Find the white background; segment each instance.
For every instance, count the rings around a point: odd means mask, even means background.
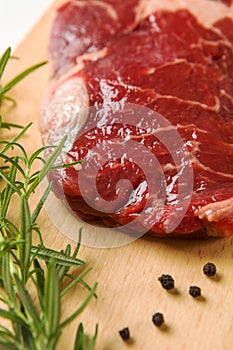
[[[11,46],[13,51],[16,47],[22,40],[27,33],[39,19],[49,6],[52,2],[52,0],[0,0],[0,56],[7,47]]]

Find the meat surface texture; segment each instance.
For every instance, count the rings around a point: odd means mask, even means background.
[[[137,218],[142,228],[149,219],[149,232],[164,237],[176,236],[187,237],[227,236],[233,234],[233,6],[230,1],[195,0],[74,0],[59,2],[52,26],[49,47],[52,75],[41,108],[41,131],[44,144],[56,144],[67,133],[66,159],[73,162],[85,159],[92,149],[98,150],[99,144],[107,154],[106,140],[130,140],[146,147],[159,162],[167,188],[163,206],[159,206],[160,190],[156,192],[156,200],[150,196],[145,173],[137,163],[116,155],[101,166],[95,177],[96,187],[101,198],[110,204],[107,212],[85,200],[79,181],[82,164],[51,173],[50,177],[55,181],[54,191],[77,216],[87,221],[99,219],[106,225],[111,227],[124,226]],[[188,153],[189,163],[193,171],[192,188],[189,197],[189,204],[179,223],[171,232],[167,229],[169,220],[176,216],[177,205],[173,205],[177,199],[179,177],[183,166],[175,162],[168,148],[147,129],[129,122],[110,124],[100,122],[92,112],[100,107],[112,104],[121,106],[138,105],[157,113],[169,122],[179,134]],[[141,214],[147,200],[156,207],[148,220]],[[131,187],[124,186],[116,208],[114,204],[118,196],[117,183],[125,179],[131,182]],[[91,176],[87,183],[88,198],[92,198]],[[148,165],[150,176],[153,172]]]

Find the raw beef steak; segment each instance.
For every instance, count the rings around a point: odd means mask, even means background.
[[[55,181],[54,191],[77,216],[89,221],[99,218],[110,227],[124,226],[137,218],[139,227],[148,226],[150,232],[163,237],[177,236],[194,237],[233,235],[233,9],[230,0],[225,5],[222,1],[200,0],[73,0],[62,2],[57,9],[52,27],[49,48],[50,59],[52,64],[52,76],[41,109],[41,131],[44,144],[56,144],[65,134],[69,134],[66,146],[68,161],[84,160],[93,148],[98,155],[99,144],[105,153],[109,153],[107,142],[115,142],[116,138],[129,140],[147,148],[159,162],[166,185],[166,195],[162,206],[158,204],[161,198],[159,187],[155,196],[150,196],[146,175],[142,168],[135,162],[115,154],[112,159],[105,160],[95,177],[96,188],[101,198],[109,203],[109,211],[101,210],[102,206],[92,206],[90,201],[86,201],[80,188],[80,172],[83,164],[52,173],[50,177]],[[142,106],[159,114],[172,125],[183,141],[193,173],[192,190],[189,194],[189,206],[182,215],[182,219],[171,232],[167,227],[177,214],[177,194],[183,164],[175,162],[168,147],[147,128],[142,127],[139,122],[107,123],[97,118],[98,109],[112,104],[127,109],[131,104]],[[92,186],[94,173],[86,181],[88,198],[91,199],[94,192]],[[147,201],[153,209],[148,220],[142,213]],[[131,182],[131,187],[124,185],[122,192],[118,192],[117,183],[126,179]],[[148,163],[148,171],[153,179],[153,174]],[[116,208],[113,204],[121,193]],[[156,170],[152,170],[156,181]],[[142,114],[142,123],[145,118]]]

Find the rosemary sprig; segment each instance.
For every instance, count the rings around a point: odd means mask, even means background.
[[[46,161],[43,157],[44,146],[29,156],[21,143],[21,139],[30,127],[31,124],[23,128],[19,125],[3,122],[0,115],[0,134],[2,128],[8,129],[14,127],[23,129],[11,141],[4,140],[0,141],[0,198],[0,300],[1,304],[0,311],[0,317],[11,322],[11,328],[0,325],[0,349],[7,350],[55,350],[63,329],[81,313],[93,296],[96,296],[97,283],[90,287],[84,278],[90,270],[82,270],[85,263],[77,257],[79,252],[80,240],[72,254],[69,243],[61,252],[44,245],[41,230],[37,223],[37,219],[53,185],[51,182],[38,201],[35,209],[31,213],[30,199],[41,182],[51,169],[65,142],[65,137]],[[87,290],[87,296],[85,300],[80,302],[76,310],[64,320],[61,320],[61,304],[70,290],[73,288],[79,284]],[[15,101],[10,97],[6,95],[12,87],[30,73],[45,63],[38,64],[26,70],[13,79],[3,87],[1,83],[1,79],[6,66],[10,58],[10,48],[8,48],[0,59],[0,102],[4,100]],[[94,336],[90,338],[85,334],[82,323],[79,323],[74,346],[74,350],[93,350],[96,341],[97,327]],[[19,217],[19,223],[15,224],[10,219],[10,212],[13,202],[19,201],[19,205],[14,205],[15,215]],[[42,164],[40,171],[33,172],[35,162]],[[33,246],[32,239],[35,234],[39,239],[39,244]],[[64,278],[67,280],[66,287],[62,287]],[[69,274],[70,268],[76,268],[75,272]],[[79,267],[82,271],[77,275]],[[33,291],[33,298],[29,291]]]
[[[27,69],[22,72],[7,83],[3,87],[0,83],[0,102],[5,99],[11,101],[15,103],[15,100],[5,94],[7,93],[17,84],[23,79],[31,73],[40,67],[46,64],[48,62],[41,62],[41,63],[34,65]],[[8,62],[11,57],[11,49],[12,48],[8,47],[1,57],[0,60],[0,82]]]

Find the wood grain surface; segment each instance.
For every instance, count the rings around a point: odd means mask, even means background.
[[[233,348],[233,239],[188,240],[156,239],[146,236],[130,244],[118,248],[108,249],[99,249],[82,246],[80,253],[80,258],[86,261],[93,269],[87,277],[87,281],[91,284],[98,280],[98,300],[93,299],[82,315],[67,328],[60,340],[58,350],[72,350],[77,324],[82,320],[84,324],[86,331],[93,334],[96,323],[100,324],[96,350],[122,350],[126,349],[139,350],[171,349],[208,350],[225,350]],[[30,153],[42,145],[38,126],[39,110],[41,97],[48,81],[49,71],[49,65],[34,73],[15,88],[12,94],[18,101],[17,107],[13,108],[8,105],[5,109],[8,119],[25,125],[33,120],[33,125],[23,142]],[[47,58],[47,44],[54,4],[35,26],[14,53],[20,57],[20,61],[12,61],[5,76],[6,80],[24,68]],[[68,243],[74,244],[65,237],[53,224],[44,210],[39,220],[45,241],[48,246],[61,250]],[[78,286],[63,302],[63,315],[68,315],[79,303],[87,292]],[[162,273],[169,273],[174,277],[176,286],[175,292],[168,292],[161,288],[158,278]],[[212,279],[206,277],[202,272],[203,264],[208,261],[215,262],[218,272],[216,278]],[[162,329],[156,328],[152,322],[152,315],[158,311],[164,314],[166,326]],[[201,287],[203,298],[195,301],[188,293],[189,286],[194,284]],[[132,338],[130,342],[123,342],[118,333],[120,329],[129,326]],[[80,223],[83,227],[83,235],[90,225]],[[38,192],[34,200],[38,198]]]

